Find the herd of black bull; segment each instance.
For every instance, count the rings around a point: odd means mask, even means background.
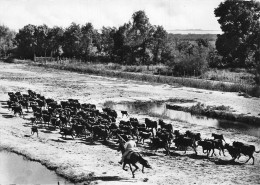
[[[129,118],[129,121],[120,120],[119,124],[115,123],[118,115],[116,111],[109,108],[103,108],[101,113],[94,104],[81,104],[75,99],[69,99],[66,101],[62,101],[59,103],[53,99],[47,98],[31,90],[28,90],[28,94],[22,94],[19,92],[8,92],[9,98],[7,102],[9,108],[16,114],[23,115],[23,108],[27,109],[28,112],[31,107],[34,116],[31,119],[33,125],[31,129],[32,133],[37,132],[38,136],[38,130],[36,124],[42,123],[54,126],[55,128],[59,126],[62,137],[69,135],[74,139],[74,136],[78,137],[91,135],[93,140],[102,139],[105,141],[110,138],[114,137],[126,139],[130,136],[137,139],[137,142],[142,142],[144,145],[144,140],[150,139],[151,146],[155,151],[162,147],[166,150],[166,154],[170,154],[170,146],[172,142],[175,143],[176,150],[181,149],[186,151],[189,146],[197,153],[196,147],[201,146],[204,154],[206,152],[208,157],[212,150],[211,156],[216,155],[214,149],[219,149],[219,156],[222,152],[224,156],[225,154],[224,150],[226,149],[232,157],[232,160],[239,159],[242,154],[249,157],[247,163],[252,157],[254,165],[254,152],[260,152],[260,151],[255,151],[255,146],[236,141],[231,145],[225,142],[223,135],[212,134],[212,139],[206,139],[202,140],[200,133],[194,133],[188,130],[184,133],[181,133],[177,130],[173,130],[172,124],[166,124],[163,120],[155,121],[145,118],[145,123],[140,123],[137,118]],[[128,116],[127,111],[121,111],[122,116]]]

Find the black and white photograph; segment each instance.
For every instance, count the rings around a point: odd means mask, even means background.
[[[195,185],[260,185],[260,0],[254,0],[20,0],[0,0],[0,185],[18,184],[29,185],[33,184],[46,185]]]

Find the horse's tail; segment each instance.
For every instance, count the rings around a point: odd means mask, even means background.
[[[138,155],[139,161],[139,163],[143,165],[144,167],[148,168],[152,168],[148,162],[149,161],[145,160],[139,152],[134,152]]]

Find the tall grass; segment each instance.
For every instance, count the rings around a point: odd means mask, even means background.
[[[163,83],[173,85],[180,85],[184,86],[197,88],[211,90],[216,90],[228,92],[243,92],[250,95],[260,97],[260,91],[255,89],[257,88],[250,83],[246,82],[247,81],[240,80],[237,82],[228,82],[212,80],[195,78],[181,77],[166,76],[158,75],[153,75],[151,71],[154,70],[154,66],[147,69],[147,66],[122,66],[118,64],[111,64],[113,63],[105,64],[97,64],[67,61],[62,63],[48,62],[43,64],[41,63],[34,63],[34,64],[42,66],[49,68],[53,68],[72,71],[83,73],[93,74],[103,76],[107,76],[134,80],[150,82],[159,83]],[[163,66],[158,66],[155,68],[162,67]]]
[[[220,81],[230,82],[237,83],[245,83],[253,85],[255,84],[254,79],[254,75],[249,73],[245,71],[234,72],[234,71],[223,69],[225,70],[216,70],[212,69],[214,70],[210,70],[203,74],[200,78],[205,79]]]

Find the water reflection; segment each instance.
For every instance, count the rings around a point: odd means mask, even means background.
[[[8,152],[4,150],[0,150],[0,184],[58,184],[62,185],[63,184],[73,184],[59,176],[54,172],[50,170],[49,170],[44,166],[37,162],[30,161],[28,160],[24,157],[11,152]]]
[[[178,120],[190,123],[195,124],[222,129],[227,129],[236,131],[245,134],[258,137],[260,138],[260,127],[254,126],[239,122],[234,122],[226,120],[223,120],[208,118],[204,116],[196,116],[186,112],[167,109],[166,106],[165,102],[123,102],[116,104],[112,103],[114,102],[108,102],[110,103],[105,103],[104,107],[105,106],[112,108],[119,111],[122,110],[127,110],[129,113],[134,114],[146,114],[156,116],[161,116],[166,117],[173,120]]]

